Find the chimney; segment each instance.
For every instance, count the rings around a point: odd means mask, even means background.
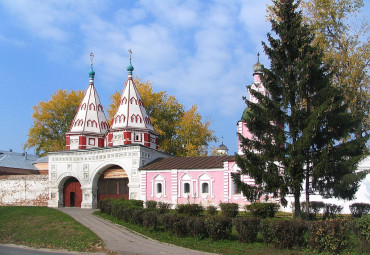
[[[24,152],[25,160],[27,160],[27,152]]]
[[[12,149],[9,149],[9,152],[12,152]]]

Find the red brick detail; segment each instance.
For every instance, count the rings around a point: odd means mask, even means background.
[[[98,138],[98,147],[104,147],[104,138]]]
[[[124,144],[131,144],[131,132],[127,131],[125,132],[124,133]]]
[[[70,136],[66,136],[66,150],[70,150]]]
[[[144,146],[150,147],[150,134],[148,133],[144,133]]]
[[[80,136],[79,139],[79,149],[85,149],[86,147],[86,137],[84,136]]]
[[[113,138],[113,133],[109,133],[108,136],[108,146],[113,146],[113,140],[112,142]]]

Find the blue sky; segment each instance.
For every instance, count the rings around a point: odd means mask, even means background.
[[[151,80],[155,91],[163,91],[175,96],[188,110],[193,104],[197,104],[200,113],[206,121],[211,121],[211,128],[219,139],[223,136],[225,145],[229,147],[231,155],[237,150],[236,125],[245,107],[242,97],[247,92],[245,86],[253,82],[252,67],[257,61],[256,53],[261,51],[261,62],[268,66],[268,61],[263,53],[261,41],[266,40],[266,34],[270,29],[270,25],[266,20],[266,4],[271,1],[263,0],[165,1],[161,0],[133,1],[82,1],[69,0],[57,1],[30,0],[26,1],[10,0],[0,0],[0,128],[0,149],[20,152],[27,138],[28,130],[32,125],[32,108],[40,101],[48,100],[56,90],[85,90],[88,86],[88,74],[90,67],[90,52],[94,52],[95,85],[104,106],[108,107],[110,95],[117,90],[121,91],[127,77],[128,49],[133,50],[132,63],[135,68],[134,75],[144,80]]]

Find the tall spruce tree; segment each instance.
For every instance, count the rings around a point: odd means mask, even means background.
[[[349,114],[340,91],[330,85],[330,76],[329,69],[322,60],[323,55],[318,48],[312,46],[313,37],[308,26],[302,22],[302,13],[298,11],[299,1],[291,0],[274,0],[273,10],[275,15],[271,18],[272,30],[278,38],[274,38],[269,32],[267,36],[269,44],[263,43],[264,49],[272,64],[269,69],[263,68],[264,75],[262,80],[270,95],[265,96],[249,87],[250,93],[258,99],[258,103],[253,103],[245,98],[248,110],[244,120],[250,132],[254,134],[254,139],[248,139],[240,136],[244,156],[236,155],[236,161],[241,170],[238,174],[233,175],[234,182],[247,198],[253,201],[259,198],[264,194],[269,194],[280,198],[283,205],[287,204],[286,197],[292,194],[294,198],[295,217],[301,217],[300,202],[301,193],[306,190],[306,202],[309,202],[309,196],[313,191],[327,197],[334,197],[346,199],[352,199],[358,188],[359,182],[364,176],[355,174],[356,167],[364,152],[366,138],[356,138],[354,133],[361,121],[361,117]],[[240,181],[239,174],[246,174],[255,179],[255,186]]]

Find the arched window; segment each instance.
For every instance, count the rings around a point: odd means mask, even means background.
[[[136,119],[134,115],[132,115],[131,118],[131,122],[135,122],[133,121]]]
[[[159,198],[163,196],[164,197],[166,197],[166,181],[164,177],[162,175],[158,174],[152,179],[152,190],[151,197],[154,197]]]
[[[124,97],[121,102],[121,104],[127,104],[127,99],[128,98]]]
[[[157,194],[161,194],[162,192],[162,183],[157,183],[156,186],[156,192]]]
[[[214,198],[213,189],[213,184],[212,184],[214,181],[209,174],[205,173],[203,173],[203,174],[199,176],[199,184],[200,194],[203,199],[207,199],[209,195],[212,198]]]
[[[209,184],[207,183],[202,183],[202,192],[203,194],[207,193],[208,195],[209,191]]]
[[[184,183],[184,193],[190,193],[190,183]]]

